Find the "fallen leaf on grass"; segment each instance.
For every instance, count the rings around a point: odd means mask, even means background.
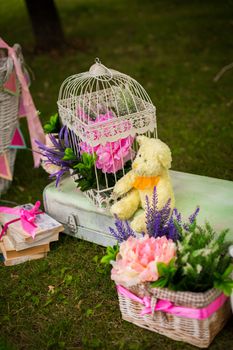
[[[80,310],[80,307],[83,301],[84,300],[79,300],[78,304],[75,305],[75,308],[79,310]]]
[[[49,285],[48,288],[48,292],[52,294],[56,293],[55,292],[55,286],[51,285]]]

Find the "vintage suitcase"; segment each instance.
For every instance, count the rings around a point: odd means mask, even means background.
[[[55,187],[55,183],[52,183],[45,188],[43,196],[44,198],[44,207],[46,212],[51,213],[51,217],[58,218],[58,221],[63,223],[65,230],[64,232],[73,236],[105,246],[112,245],[116,242],[109,233],[108,227],[114,225],[114,219],[108,214],[102,211],[93,204],[81,191],[77,190],[75,183],[71,177],[68,177],[61,181],[58,188]]]
[[[44,207],[46,212],[64,225],[66,233],[76,237],[82,239],[104,246],[113,245],[115,241],[109,232],[109,226],[114,226],[114,220],[109,213],[107,213],[94,206],[77,188],[72,178],[68,177],[61,182],[57,189],[54,183],[49,184],[44,190]],[[183,217],[186,218],[194,211],[197,205],[200,206],[200,212],[198,216],[198,224],[203,224],[206,220],[218,231],[222,229],[229,228],[230,230],[228,236],[233,241],[233,182],[229,181],[174,171],[170,171],[170,173],[173,184],[177,209],[181,212]]]

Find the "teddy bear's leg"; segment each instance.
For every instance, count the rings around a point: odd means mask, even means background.
[[[122,220],[126,220],[132,217],[135,212],[138,208],[140,203],[140,199],[138,191],[136,189],[132,189],[127,195],[117,202],[112,205],[111,210],[110,208],[111,213],[116,215]]]
[[[134,231],[139,232],[146,232],[146,221],[145,212],[142,212],[144,213],[138,215],[134,218],[130,224],[131,227]]]

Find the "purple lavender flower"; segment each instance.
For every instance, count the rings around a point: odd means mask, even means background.
[[[156,188],[155,186],[152,198],[152,204],[150,205],[148,196],[146,199],[146,224],[147,232],[150,236],[157,237],[166,236],[171,239],[176,240],[177,239],[176,228],[172,219],[171,220],[172,215],[172,211],[170,206],[171,204],[171,200],[170,198],[162,209],[158,210],[157,206],[158,204],[158,197]]]
[[[174,216],[172,215],[169,220],[165,228],[166,235],[168,239],[173,239],[171,240],[175,241],[179,240],[180,237],[179,230],[174,220]]]
[[[198,206],[192,215],[190,215],[189,219],[189,223],[192,224],[193,224],[196,219],[197,216],[200,210],[200,209]]]
[[[182,223],[182,219],[181,215],[175,207],[172,211],[170,206],[171,202],[170,198],[162,209],[158,210],[157,206],[158,200],[157,192],[155,186],[152,199],[152,204],[150,205],[148,197],[146,199],[146,224],[147,232],[149,236],[158,237],[165,236],[173,241],[177,241],[180,237],[179,231],[183,228],[188,231],[191,224],[195,221],[200,209],[198,207],[189,218],[189,223]]]
[[[69,169],[72,169],[74,164],[78,161],[78,157],[77,156],[77,161],[71,160],[66,160],[62,159],[64,158],[66,148],[72,148],[69,139],[69,131],[66,126],[63,126],[60,131],[57,138],[54,135],[50,134],[49,135],[50,140],[53,146],[51,147],[47,146],[36,140],[35,142],[36,142],[44,157],[47,158],[45,161],[47,163],[53,164],[62,168],[58,171],[54,173],[49,176],[50,178],[55,177],[56,177],[56,186],[57,186],[61,178],[65,173],[69,172]]]
[[[56,187],[57,187],[63,175],[67,173],[69,170],[69,168],[62,168],[62,169],[50,175],[49,178],[57,177],[56,178],[56,184],[55,182]]]
[[[116,214],[115,216],[115,225],[116,229],[109,227],[110,232],[115,239],[120,243],[126,240],[131,236],[136,237],[136,235],[135,233],[130,226],[129,222],[127,221],[123,221],[118,218]]]
[[[190,227],[195,221],[198,214],[200,210],[200,209],[201,208],[197,207],[193,214],[190,215],[188,219],[188,222],[181,225],[183,229],[186,229],[184,230],[189,231]]]
[[[177,208],[174,208],[173,211],[173,219],[175,219],[178,224],[178,225],[182,226],[182,220],[181,213],[178,212]]]
[[[158,204],[158,199],[157,192],[155,186],[152,198],[151,205],[147,196],[146,199],[146,226],[147,234],[151,237],[158,237],[165,236],[169,239],[176,241],[181,238],[180,233],[182,229],[189,231],[191,226],[196,219],[200,209],[198,207],[191,216],[190,214],[189,223],[183,223],[182,220],[181,214],[175,207],[172,211],[171,206],[171,199],[169,199],[163,208],[159,210],[157,206]],[[126,240],[131,236],[136,237],[136,233],[132,229],[128,221],[124,221],[120,220],[116,215],[115,217],[116,221],[115,222],[116,229],[109,228],[110,232],[118,242],[122,242]]]

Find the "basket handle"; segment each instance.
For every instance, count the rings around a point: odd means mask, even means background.
[[[3,76],[0,83],[3,84],[7,81],[9,77],[13,70],[13,60],[9,57],[5,59],[7,60],[6,61],[3,67],[0,67],[0,72],[4,73],[3,74]]]
[[[14,64],[12,58],[10,57],[6,57],[6,62],[5,67],[1,68],[0,66],[0,71],[5,71],[5,74],[1,82],[1,84],[3,84],[7,81],[11,74],[14,68]],[[23,57],[21,47],[18,43],[14,44],[13,48],[15,52],[17,57],[20,61],[21,66],[23,66]]]

